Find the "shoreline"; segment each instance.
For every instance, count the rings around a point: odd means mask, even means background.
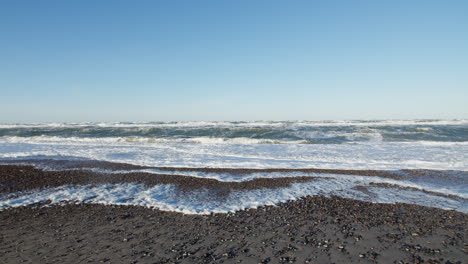
[[[0,210],[0,258],[3,263],[74,263],[78,262],[127,263],[464,263],[468,258],[466,226],[468,222],[468,214],[456,211],[403,203],[376,203],[333,196],[313,195],[300,198],[296,200],[226,213],[196,214],[187,214],[134,205],[125,205],[65,202],[57,204],[46,202]],[[174,184],[183,196],[193,190],[206,189],[213,190],[208,199],[219,199],[215,195],[228,195],[233,191],[282,188],[297,183],[314,183],[315,177],[256,178],[241,182],[234,182],[180,175],[137,172],[119,173],[102,173],[76,168],[61,170],[46,170],[27,165],[0,165],[0,194],[13,194],[17,192],[47,189],[53,186],[116,183],[141,183],[145,185]],[[229,169],[207,169],[213,172],[233,172]],[[418,178],[435,172],[420,170]],[[73,167],[78,164],[62,164]],[[234,170],[241,173],[246,171]]]
[[[278,168],[259,169],[243,168],[214,168],[164,167],[142,166],[124,163],[117,163],[102,161],[58,160],[0,160],[0,194],[53,187],[70,184],[139,183],[151,186],[159,184],[176,184],[182,189],[197,189],[206,187],[210,189],[219,188],[237,190],[247,189],[268,188],[272,189],[286,187],[293,183],[310,181],[315,179],[314,175],[302,176],[289,176],[270,178],[255,178],[244,181],[225,181],[216,179],[184,175],[186,173],[229,174],[235,179],[242,179],[243,175],[258,173],[295,173],[316,174],[317,178],[323,174],[350,175],[376,177],[397,180],[403,180],[408,177],[421,177],[434,176],[447,178],[447,172],[468,176],[468,171],[440,171],[424,169],[405,169],[388,171],[380,170],[352,170],[305,168],[290,169]],[[157,170],[151,173],[143,170]]]
[[[119,195],[125,201],[137,200],[140,202],[120,202],[114,198],[115,204],[158,206],[158,202],[163,202],[166,210],[172,210],[172,203],[188,205],[194,199],[192,205],[198,207],[179,209],[185,211],[222,211],[240,210],[297,199],[309,195],[337,196],[365,201],[381,203],[404,203],[417,204],[445,209],[453,209],[467,213],[468,200],[461,190],[454,194],[448,193],[442,189],[425,189],[424,185],[414,185],[413,177],[424,181],[426,177],[429,181],[435,177],[447,181],[449,176],[461,184],[465,184],[464,172],[456,172],[452,175],[447,173],[454,172],[425,170],[413,171],[402,170],[383,173],[383,177],[369,175],[379,174],[379,171],[366,171],[367,175],[357,174],[358,171],[342,171],[338,174],[329,174],[312,168],[307,172],[301,169],[295,170],[284,169],[264,170],[229,169],[169,168],[153,171],[124,170],[116,169],[127,165],[104,162],[97,165],[104,164],[113,170],[100,171],[89,167],[89,163],[69,163],[63,162],[66,167],[60,170],[31,165],[10,165],[0,164],[0,198],[8,200],[0,209],[33,204],[51,199],[56,203],[63,203],[60,201],[102,203],[106,198],[105,193],[112,196]],[[238,207],[234,204],[236,199],[244,200],[245,204]],[[203,209],[196,204],[198,203],[212,204]],[[230,210],[222,204],[229,200]],[[433,204],[424,199],[435,199]],[[147,196],[142,197],[139,192],[145,192]],[[378,197],[388,192],[384,198]],[[446,199],[447,207],[441,199]],[[260,202],[254,201],[260,197]],[[216,209],[210,206],[216,204]],[[81,195],[74,195],[77,191]],[[184,196],[191,197],[184,200]]]
[[[103,173],[86,170],[71,170],[49,171],[36,168],[32,166],[16,165],[0,165],[0,184],[0,193],[7,194],[17,192],[69,185],[106,184],[135,183],[139,183],[151,186],[162,184],[176,184],[180,190],[191,190],[204,188],[209,189],[234,190],[249,190],[263,188],[274,189],[286,187],[293,183],[312,181],[315,177],[307,176],[272,178],[257,178],[242,182],[232,182],[220,181],[216,179],[204,178],[181,175],[147,173],[143,172],[117,173]]]
[[[150,166],[138,165],[127,163],[105,161],[93,160],[72,160],[50,159],[5,159],[0,161],[0,166],[16,165],[19,166],[32,166],[36,168],[46,168],[50,171],[65,170],[76,170],[97,169],[113,171],[126,171],[150,169],[175,172],[188,172],[221,173],[228,173],[236,175],[241,175],[255,173],[290,172],[319,173],[317,174],[340,174],[366,176],[374,176],[392,179],[404,179],[403,175],[418,176],[425,176],[433,174],[443,175],[447,172],[466,173],[468,176],[468,171],[452,170],[416,169],[381,170],[377,169],[338,169],[316,168],[253,168],[209,167],[178,167],[156,166]]]
[[[85,204],[53,206],[29,206],[0,211],[0,255],[5,263],[17,263],[23,261],[37,263],[101,262],[154,263],[378,263],[450,263],[463,263],[467,259],[465,231],[468,215],[458,212],[405,204],[378,204],[336,197],[309,196],[298,200],[226,214],[198,215],[188,215],[135,206],[113,206]]]

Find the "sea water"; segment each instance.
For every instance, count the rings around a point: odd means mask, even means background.
[[[216,179],[220,181],[248,181],[256,178],[310,176],[318,178],[306,183],[295,183],[288,187],[277,189],[262,189],[232,192],[222,200],[211,201],[208,190],[195,190],[180,196],[173,185],[147,186],[133,183],[92,186],[63,186],[44,190],[0,196],[0,208],[26,205],[46,200],[57,202],[70,201],[113,204],[132,204],[188,213],[227,212],[295,199],[308,195],[332,195],[375,202],[405,202],[467,212],[468,130],[468,120],[358,120],[354,121],[267,121],[245,122],[159,122],[137,123],[74,123],[18,124],[0,124],[0,163],[23,162],[47,169],[59,169],[62,161],[91,160],[124,163],[148,167],[139,170],[148,173],[173,174]],[[224,172],[176,171],[165,171],[160,167],[209,168],[249,168],[253,169],[280,168],[298,169],[303,168],[391,171],[404,176],[399,180],[377,177],[296,172],[253,172],[239,176]],[[403,173],[406,169],[432,171],[420,177]],[[370,183],[387,183],[400,188],[384,188]],[[44,164],[43,160],[56,160],[61,162]],[[359,190],[358,186],[366,186],[365,192]],[[100,171],[107,173],[116,173],[112,171]],[[95,171],[100,168],[87,168]]]

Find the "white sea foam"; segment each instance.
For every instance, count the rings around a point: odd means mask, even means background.
[[[29,143],[34,144],[38,143],[59,144],[88,144],[92,143],[101,144],[127,143],[144,144],[173,143],[211,144],[307,144],[308,142],[304,140],[282,140],[258,139],[243,137],[230,138],[212,137],[198,137],[184,138],[154,137],[141,137],[137,136],[121,137],[69,137],[47,136],[17,137],[19,136],[5,136],[0,138],[0,142],[17,143]]]
[[[314,168],[337,169],[368,169],[381,170],[420,169],[455,170],[468,171],[468,142],[430,142],[426,141],[404,142],[368,142],[337,144],[262,144],[238,143],[234,144],[218,143],[187,144],[180,142],[146,142],[122,140],[114,138],[78,138],[40,137],[0,137],[0,158],[54,158],[67,159],[71,157],[158,167],[213,167],[236,168]]]
[[[219,137],[193,137],[189,138],[153,137],[130,136],[126,137],[70,137],[48,136],[41,135],[41,136],[24,137],[16,136],[6,136],[0,137],[0,142],[11,143],[49,144],[57,145],[94,144],[118,144],[122,145],[129,144],[145,144],[178,143],[205,144],[242,144],[246,145],[253,144],[302,144],[319,145],[306,140],[291,140],[269,139],[261,139],[242,137],[227,138]],[[361,138],[365,138],[371,141],[359,142],[348,142],[348,144],[365,143],[380,143],[383,137],[378,133],[335,133],[331,132],[326,135],[319,135],[318,132],[309,132],[315,134],[311,137],[323,138],[344,137],[352,141]],[[468,146],[468,141],[457,142],[445,141],[436,141],[420,140],[418,141],[409,141],[397,142],[401,144],[435,146],[452,146],[463,145]]]
[[[135,205],[190,214],[224,213],[251,208],[256,208],[263,205],[274,205],[278,203],[297,199],[309,195],[323,195],[328,196],[333,195],[360,200],[383,203],[393,203],[398,202],[409,203],[446,209],[452,209],[467,213],[468,209],[467,201],[462,198],[457,199],[434,195],[415,190],[406,190],[376,187],[368,187],[367,191],[363,192],[353,188],[357,186],[369,186],[369,182],[393,182],[386,179],[375,179],[378,177],[356,177],[351,175],[336,177],[330,177],[316,179],[310,182],[293,184],[289,187],[278,189],[261,189],[234,191],[225,196],[221,196],[216,199],[209,189],[201,189],[182,193],[173,185],[168,184],[152,186],[128,183],[122,184],[89,185],[79,186],[64,186],[38,191],[28,192],[0,197],[0,209],[23,206],[49,201],[53,204],[60,204],[66,202],[103,204],[108,205]]]
[[[189,122],[99,122],[95,123],[91,122],[75,123],[42,123],[20,124],[0,124],[0,128],[45,128],[49,127],[54,128],[91,127],[93,126],[100,127],[114,127],[118,128],[133,127],[153,127],[157,128],[164,127],[184,127],[188,128],[193,127],[207,127],[211,126],[222,127],[229,127],[233,126],[240,127],[263,127],[300,126],[309,126],[313,127],[322,126],[388,126],[439,125],[468,125],[468,119],[455,119],[453,120],[340,120],[318,121],[261,121],[239,122],[222,121],[216,122],[197,121]]]
[[[146,169],[126,170],[112,170],[96,168],[80,168],[68,170],[87,170],[99,173],[112,174],[122,174],[145,173],[184,176],[207,179],[214,179],[221,182],[246,182],[262,178],[284,178],[307,177],[326,179],[339,179],[343,181],[353,181],[357,184],[368,186],[372,183],[380,183],[389,184],[396,187],[403,188],[410,188],[422,191],[437,193],[441,195],[450,195],[465,199],[468,199],[468,179],[464,176],[457,176],[451,173],[450,177],[439,177],[438,174],[431,175],[427,175],[420,177],[409,174],[402,179],[394,179],[375,176],[367,176],[340,174],[329,174],[303,171],[271,172],[252,172],[239,174],[226,172],[210,172],[191,170]],[[50,170],[55,170],[52,168],[38,166],[43,169]]]

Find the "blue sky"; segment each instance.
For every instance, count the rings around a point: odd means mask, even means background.
[[[0,3],[0,122],[125,121],[247,120],[354,119],[468,118],[468,1],[148,1],[45,1],[4,1]]]

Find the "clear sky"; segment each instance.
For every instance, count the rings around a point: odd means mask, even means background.
[[[0,122],[121,121],[252,120],[282,120],[365,119],[468,118],[468,1],[396,1],[253,1],[188,1],[84,1],[32,1],[0,1]]]

